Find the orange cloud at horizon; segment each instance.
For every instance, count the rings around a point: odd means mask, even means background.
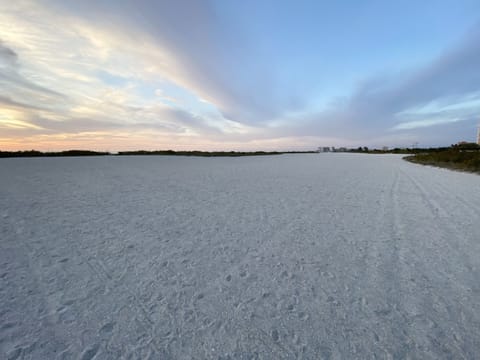
[[[192,150],[215,151],[257,151],[264,150],[268,151],[309,150],[315,149],[319,143],[327,143],[316,137],[306,137],[294,138],[290,137],[270,139],[259,139],[247,141],[239,140],[226,141],[213,139],[209,140],[195,135],[189,136],[185,135],[169,136],[152,132],[133,133],[121,132],[110,133],[102,132],[91,132],[76,134],[34,135],[25,137],[9,138],[0,138],[0,151],[22,151],[31,150],[46,151],[85,150],[114,152],[132,150]]]

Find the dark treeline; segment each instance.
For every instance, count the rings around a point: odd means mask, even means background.
[[[451,147],[440,150],[436,149],[418,152],[410,156],[404,157],[405,160],[416,163],[425,165],[429,165],[448,168],[458,170],[474,172],[480,173],[480,145],[473,143],[465,143],[461,144],[453,145]]]
[[[17,157],[55,157],[78,156],[100,156],[111,155],[115,156],[130,155],[166,155],[189,156],[218,157],[258,156],[261,155],[275,155],[297,153],[316,153],[313,151],[303,151],[279,152],[275,151],[271,152],[262,151],[248,152],[241,152],[233,151],[227,152],[221,151],[217,152],[199,151],[180,151],[166,150],[148,151],[144,150],[132,151],[125,151],[115,154],[108,152],[100,152],[84,150],[72,150],[57,152],[42,152],[34,150],[30,150],[28,151],[0,151],[0,158]]]
[[[85,150],[70,150],[58,152],[42,152],[34,150],[30,150],[26,151],[0,151],[0,158],[15,157],[56,157],[79,156],[98,156],[111,155],[107,152],[100,152]]]
[[[129,151],[119,152],[118,155],[168,155],[191,156],[216,157],[227,157],[250,156],[273,155],[277,155],[293,153],[315,153],[314,151],[296,152],[284,152],[272,151],[274,152],[258,151],[253,152],[223,151],[210,152],[208,151],[181,151],[165,150],[149,151],[142,150],[138,151]]]

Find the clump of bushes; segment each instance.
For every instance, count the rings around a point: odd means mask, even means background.
[[[436,152],[423,152],[413,155],[405,157],[404,159],[415,163],[426,165],[430,165],[449,168],[458,170],[474,172],[480,173],[480,145],[473,143],[465,143],[467,144],[454,145],[444,150]]]

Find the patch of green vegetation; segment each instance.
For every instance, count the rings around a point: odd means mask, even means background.
[[[449,148],[443,149],[438,151],[420,152],[410,156],[404,157],[404,159],[411,162],[425,165],[429,165],[457,170],[480,173],[480,146],[474,143],[464,143],[466,144],[453,145]]]

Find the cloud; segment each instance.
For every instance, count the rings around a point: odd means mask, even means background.
[[[73,137],[88,133],[135,134],[143,136],[150,131],[152,139],[172,137],[172,143],[195,143],[235,145],[244,144],[268,146],[300,143],[303,138],[308,145],[318,141],[328,145],[410,142],[414,137],[448,141],[455,132],[451,128],[471,127],[471,122],[480,115],[480,26],[475,28],[458,44],[423,66],[390,74],[373,74],[354,89],[344,89],[343,98],[334,99],[321,111],[309,109],[308,104],[316,101],[301,81],[283,73],[279,60],[264,52],[247,33],[232,30],[218,14],[213,3],[190,0],[167,1],[163,0],[95,0],[73,1],[47,0],[31,1],[26,0],[11,3],[0,15],[0,106],[9,110],[0,119],[0,128],[16,138],[41,135]],[[316,68],[304,68],[315,77]],[[428,134],[428,129],[435,129],[435,135]]]
[[[20,102],[13,100],[8,97],[0,95],[0,106],[5,109],[5,108],[9,108],[19,110],[44,110],[44,108],[33,105]]]
[[[363,81],[350,96],[334,102],[326,110],[307,116],[299,129],[288,129],[300,134],[315,133],[330,136],[337,136],[352,140],[376,137],[381,138],[387,135],[393,136],[402,132],[408,131],[412,134],[416,128],[427,128],[434,125],[449,124],[458,127],[467,126],[465,122],[480,116],[480,26],[475,26],[456,47],[448,50],[425,66],[419,68],[388,75],[377,75]],[[448,139],[448,130],[442,130],[440,125],[436,130],[444,133],[443,139]],[[426,135],[426,132],[417,132],[418,137]]]
[[[0,38],[0,100],[4,105],[34,109],[39,109],[44,107],[40,104],[53,99],[57,101],[60,99],[64,100],[64,96],[60,93],[40,85],[28,79],[20,72],[21,68],[18,55],[15,51],[5,45],[5,44]],[[22,101],[17,100],[14,98],[29,99],[31,103],[27,104]]]
[[[10,136],[26,136],[36,134],[79,134],[85,132],[105,132],[118,130],[134,132],[146,130],[168,134],[212,135],[222,133],[219,129],[208,124],[206,120],[201,117],[180,109],[175,109],[161,103],[139,107],[132,106],[106,100],[97,102],[95,107],[84,107],[73,108],[67,111],[54,111],[13,101],[8,98],[0,96],[0,106],[14,110],[12,115],[0,119],[0,128],[8,131]]]
[[[137,87],[143,87],[151,81],[166,81],[161,75],[166,71],[155,68],[162,61],[175,63],[164,50],[149,43],[139,45],[138,40],[142,36],[119,35],[87,23],[73,15],[60,14],[28,1],[15,4],[10,11],[0,14],[0,31],[8,39],[0,44],[0,106],[13,110],[0,116],[0,126],[2,133],[17,138],[43,134],[50,136],[54,134],[75,135],[87,132],[110,132],[121,131],[134,133],[149,130],[153,137],[163,134],[182,134],[186,136],[196,136],[221,133],[221,126],[216,126],[194,111],[176,106],[171,106],[175,99],[165,94],[160,98],[152,92],[153,97],[148,100],[137,93]],[[168,100],[171,104],[163,104],[164,100]],[[11,25],[2,27],[2,23]]]
[[[17,59],[18,57],[16,53],[11,49],[4,45],[3,41],[1,39],[0,41],[0,69],[11,68],[15,67],[17,64]]]
[[[151,62],[150,69],[170,81],[192,92],[199,98],[206,100],[218,108],[225,118],[247,124],[264,124],[281,116],[284,112],[297,109],[303,105],[301,90],[292,95],[289,88],[281,86],[279,75],[270,64],[274,59],[259,59],[260,49],[254,45],[254,40],[239,34],[233,34],[217,16],[215,10],[208,1],[200,2],[195,0],[159,1],[148,0],[130,1],[87,0],[79,2],[68,2],[53,0],[46,2],[62,15],[69,16],[75,15],[76,22],[80,20],[86,25],[115,35],[117,40],[123,39],[125,47],[134,54],[141,53],[143,58]],[[149,47],[149,54],[140,50],[145,46]]]

